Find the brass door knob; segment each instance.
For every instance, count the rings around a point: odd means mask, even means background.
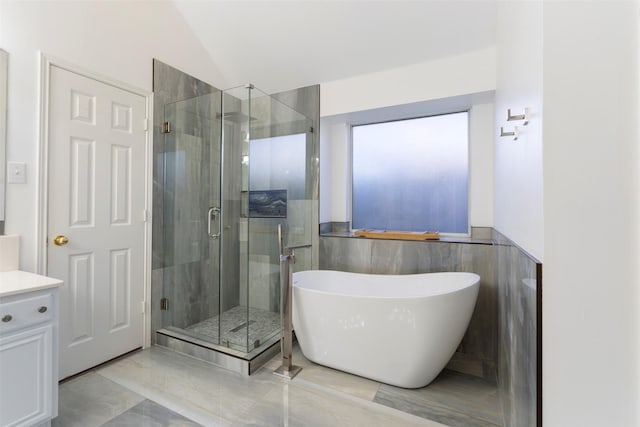
[[[62,235],[57,235],[53,240],[54,244],[58,246],[62,246],[67,244],[69,241],[69,240],[66,236]]]

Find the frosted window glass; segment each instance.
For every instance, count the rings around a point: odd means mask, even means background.
[[[448,233],[468,233],[468,113],[464,112],[415,119],[355,126],[352,129],[353,159],[352,180],[352,228],[357,228],[414,231],[436,231]]]
[[[289,200],[305,200],[306,139],[306,134],[294,134],[290,135],[251,140],[250,145],[249,166],[250,186],[249,190],[253,191],[260,190],[287,190]]]

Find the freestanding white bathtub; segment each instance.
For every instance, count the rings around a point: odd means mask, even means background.
[[[407,388],[421,388],[430,383],[441,371],[452,357],[468,326],[477,298],[480,277],[476,274],[455,272],[402,275],[375,275],[321,270],[297,272],[293,274],[293,324],[297,339],[304,356],[313,362],[392,385]]]

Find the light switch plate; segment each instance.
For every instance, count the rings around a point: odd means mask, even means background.
[[[26,164],[22,162],[7,162],[7,184],[26,184]]]

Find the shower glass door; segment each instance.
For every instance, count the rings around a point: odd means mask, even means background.
[[[237,356],[250,355],[277,342],[280,335],[280,276],[277,228],[283,225],[285,246],[311,243],[313,182],[309,171],[314,167],[310,119],[252,86],[248,85],[165,105],[165,121],[169,123],[165,139],[165,152],[159,167],[164,168],[164,266],[163,290],[166,301],[162,324],[174,337],[206,346],[210,344]],[[311,249],[296,250],[296,269],[311,269]]]
[[[223,220],[221,284],[221,323],[228,326],[221,329],[221,344],[248,353],[262,346],[271,344],[280,338],[280,275],[277,231],[279,223],[283,226],[285,245],[311,243],[311,204],[312,193],[307,191],[312,151],[307,146],[313,139],[310,133],[310,119],[251,85],[225,90],[222,98],[223,154]],[[311,250],[299,250],[299,267],[311,268]]]
[[[164,235],[164,263],[162,324],[169,329],[212,344],[220,344],[219,322],[216,322],[220,307],[219,281],[220,277],[220,179],[220,115],[221,93],[218,92],[170,104],[165,105],[165,153],[159,166],[164,169],[163,223]]]

